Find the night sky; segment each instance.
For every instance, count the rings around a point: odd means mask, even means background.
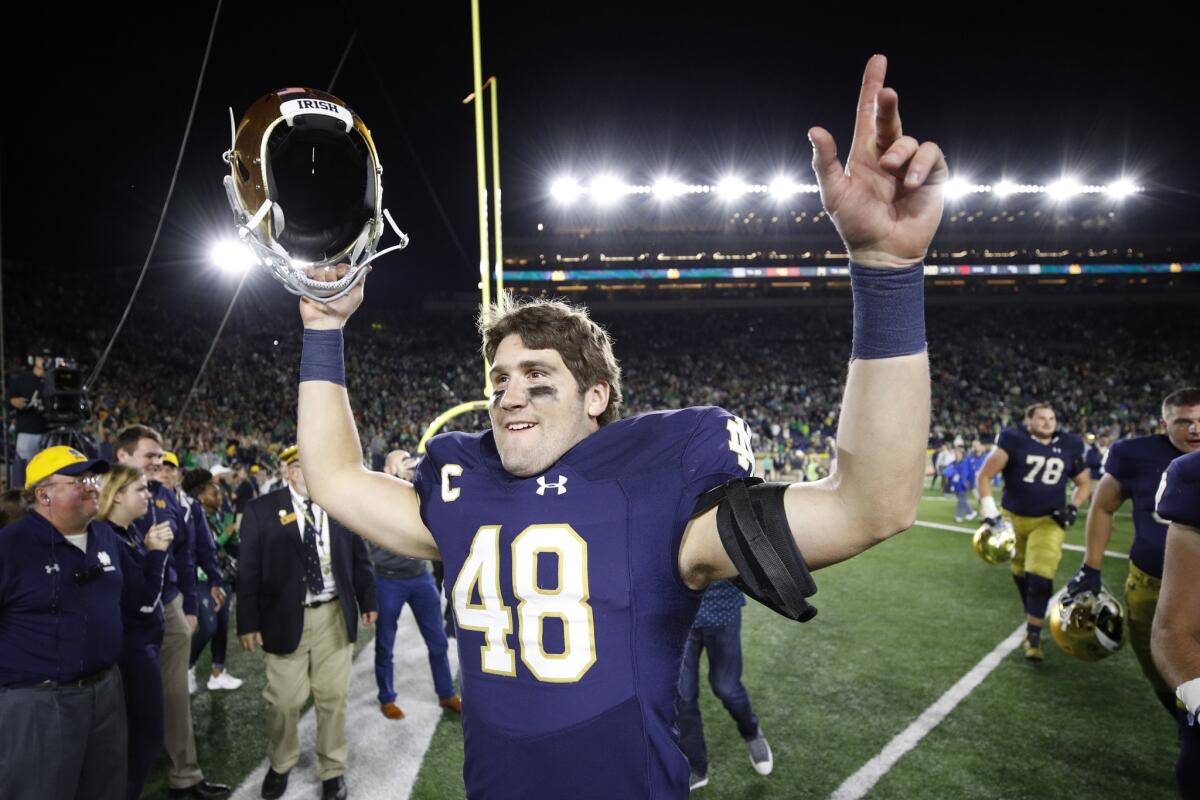
[[[861,70],[871,52],[886,52],[908,133],[941,143],[954,170],[991,183],[1003,173],[1024,182],[1049,182],[1067,168],[1086,183],[1105,183],[1125,172],[1156,191],[1142,200],[1174,213],[1198,205],[1193,43],[1167,18],[1146,9],[1135,19],[1035,15],[994,4],[953,12],[815,14],[804,4],[599,4],[483,3],[484,75],[499,75],[505,233],[523,236],[554,213],[545,192],[551,179],[567,168],[584,177],[602,167],[617,169],[631,182],[649,182],[667,168],[688,182],[710,183],[732,168],[765,183],[778,169],[811,181],[807,127],[828,126],[845,154]],[[221,184],[229,138],[228,106],[238,114],[267,90],[291,84],[327,88],[352,35],[354,41],[333,88],[371,127],[384,165],[384,204],[413,239],[408,252],[382,262],[394,279],[417,291],[473,288],[478,257],[472,112],[460,101],[472,89],[469,3],[328,4],[321,12],[288,13],[289,5],[226,2],[222,8],[183,163],[153,266],[164,270],[206,271],[210,242],[232,228]],[[5,25],[3,55],[8,84],[2,155],[2,255],[7,266],[137,273],[149,246],[182,140],[215,6],[192,2],[157,5],[146,15],[119,6],[79,14],[45,2],[29,23]]]

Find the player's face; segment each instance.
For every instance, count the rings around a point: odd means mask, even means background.
[[[1189,406],[1167,407],[1164,421],[1169,439],[1174,446],[1185,453],[1189,453],[1200,450],[1200,404]]]
[[[590,387],[581,396],[577,382],[555,349],[532,350],[526,347],[518,335],[513,334],[502,340],[497,350],[490,375],[493,389],[489,411],[496,443],[504,468],[513,475],[527,477],[539,474],[551,466],[577,443],[598,429],[597,418],[607,405],[608,387],[604,384]]]
[[[1056,430],[1057,426],[1056,416],[1053,410],[1045,408],[1039,408],[1027,420],[1027,426],[1030,433],[1037,437],[1048,438],[1052,436]]]

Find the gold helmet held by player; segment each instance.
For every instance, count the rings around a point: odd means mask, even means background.
[[[1047,623],[1056,642],[1067,653],[1082,660],[1092,662],[1098,661],[1120,650],[1125,642],[1125,614],[1122,603],[1106,589],[1102,587],[1098,594],[1087,591],[1080,593],[1073,598],[1065,593],[1052,605]]]
[[[1009,561],[1014,557],[1016,549],[1016,536],[1010,521],[1003,518],[998,530],[993,530],[992,526],[984,524],[977,529],[973,537],[972,543],[975,553],[987,563],[995,565]]]
[[[366,274],[365,266],[384,253],[403,248],[409,242],[382,206],[382,170],[371,133],[360,118],[336,96],[317,90],[297,87],[275,90],[253,103],[233,132],[232,147],[223,155],[231,170],[224,182],[239,234],[258,263],[268,268],[291,292],[325,303],[344,295]],[[385,217],[400,238],[400,244],[376,253]],[[340,263],[347,263],[350,269],[338,280],[320,280]],[[315,267],[317,280],[310,276]]]

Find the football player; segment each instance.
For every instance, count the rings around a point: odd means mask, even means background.
[[[840,164],[832,136],[820,127],[809,131],[822,198],[851,256],[855,336],[837,438],[837,471],[827,479],[810,483],[752,485],[753,456],[748,425],[719,407],[691,408],[620,419],[620,374],[607,333],[579,309],[556,301],[502,302],[481,318],[483,348],[489,364],[491,429],[481,434],[447,433],[433,438],[412,483],[366,470],[345,383],[341,329],[363,298],[362,286],[327,304],[301,300],[304,340],[299,393],[299,440],[312,497],[349,528],[396,553],[443,561],[456,617],[462,678],[466,794],[471,797],[686,798],[689,768],[672,735],[673,703],[684,644],[703,589],[712,581],[737,575],[769,596],[794,598],[816,590],[807,571],[845,560],[913,524],[921,491],[930,408],[928,361],[924,341],[922,260],[940,219],[947,168],[939,147],[903,134],[894,90],[883,87],[887,59],[876,54],[866,66],[847,166]],[[807,620],[815,609],[783,599],[788,616]],[[335,282],[349,269],[343,265],[326,270]]]
[[[1193,452],[1173,460],[1164,473],[1158,492],[1156,514],[1168,522],[1163,577],[1157,611],[1153,623],[1153,654],[1162,675],[1170,685],[1176,687],[1176,697],[1186,710],[1186,724],[1180,729],[1180,755],[1175,769],[1180,796],[1186,800],[1200,799],[1200,726],[1196,720],[1200,710],[1200,582],[1195,578],[1200,572],[1200,452]]]
[[[1112,531],[1114,514],[1127,499],[1132,499],[1135,536],[1130,550],[1125,595],[1129,638],[1142,670],[1163,706],[1175,717],[1179,711],[1174,695],[1156,669],[1151,653],[1151,629],[1161,584],[1167,525],[1155,513],[1155,495],[1167,466],[1181,455],[1200,450],[1200,387],[1188,387],[1170,393],[1163,399],[1161,423],[1167,433],[1120,440],[1111,445],[1106,454],[1102,477],[1096,488],[1087,519],[1085,562],[1068,585],[1067,592],[1072,595],[1085,591],[1098,592],[1101,585],[1101,566]]]
[[[1059,430],[1054,409],[1046,403],[1035,403],[1025,410],[1025,430],[1004,429],[977,476],[976,487],[980,496],[980,514],[989,525],[999,526],[1001,517],[992,493],[992,478],[998,474],[1003,474],[1004,487],[1001,505],[1016,534],[1016,552],[1010,565],[1026,613],[1027,629],[1023,650],[1027,659],[1040,662],[1044,657],[1040,636],[1053,582],[1060,560],[1066,531],[1076,520],[1079,508],[1090,495],[1090,477],[1083,459],[1084,444],[1079,437]],[[1070,502],[1064,506],[1065,487],[1068,479],[1076,486]]]

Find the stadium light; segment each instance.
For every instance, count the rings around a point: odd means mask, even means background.
[[[582,192],[582,187],[572,177],[562,177],[555,180],[551,185],[550,192],[556,201],[565,205],[570,205]]]
[[[661,199],[671,199],[687,192],[688,188],[685,184],[671,177],[664,177],[659,179],[653,184],[652,193],[657,197]]]
[[[1061,202],[1069,199],[1081,193],[1083,187],[1074,178],[1063,178],[1051,184],[1046,189],[1047,193],[1053,199]]]
[[[945,197],[949,199],[959,199],[972,191],[972,185],[969,180],[962,178],[952,178],[945,183],[943,190]]]
[[[210,255],[211,259],[222,271],[233,274],[243,273],[257,263],[257,259],[247,245],[239,241],[225,239],[220,241],[213,247]]]
[[[614,176],[610,175],[603,175],[592,180],[590,187],[590,195],[595,203],[602,206],[612,205],[626,193],[626,188],[623,182]]]
[[[769,185],[768,190],[773,199],[780,200],[784,200],[788,199],[800,191],[800,186],[788,176],[777,176]]]
[[[1106,193],[1117,200],[1125,197],[1138,191],[1137,187],[1128,179],[1122,178],[1107,186]]]
[[[727,200],[733,200],[738,198],[745,194],[747,190],[747,186],[740,178],[732,177],[728,177],[721,180],[716,187],[716,191],[718,195]]]
[[[993,195],[1000,197],[1005,197],[1018,191],[1018,185],[1006,179],[1001,179],[993,188]]]

